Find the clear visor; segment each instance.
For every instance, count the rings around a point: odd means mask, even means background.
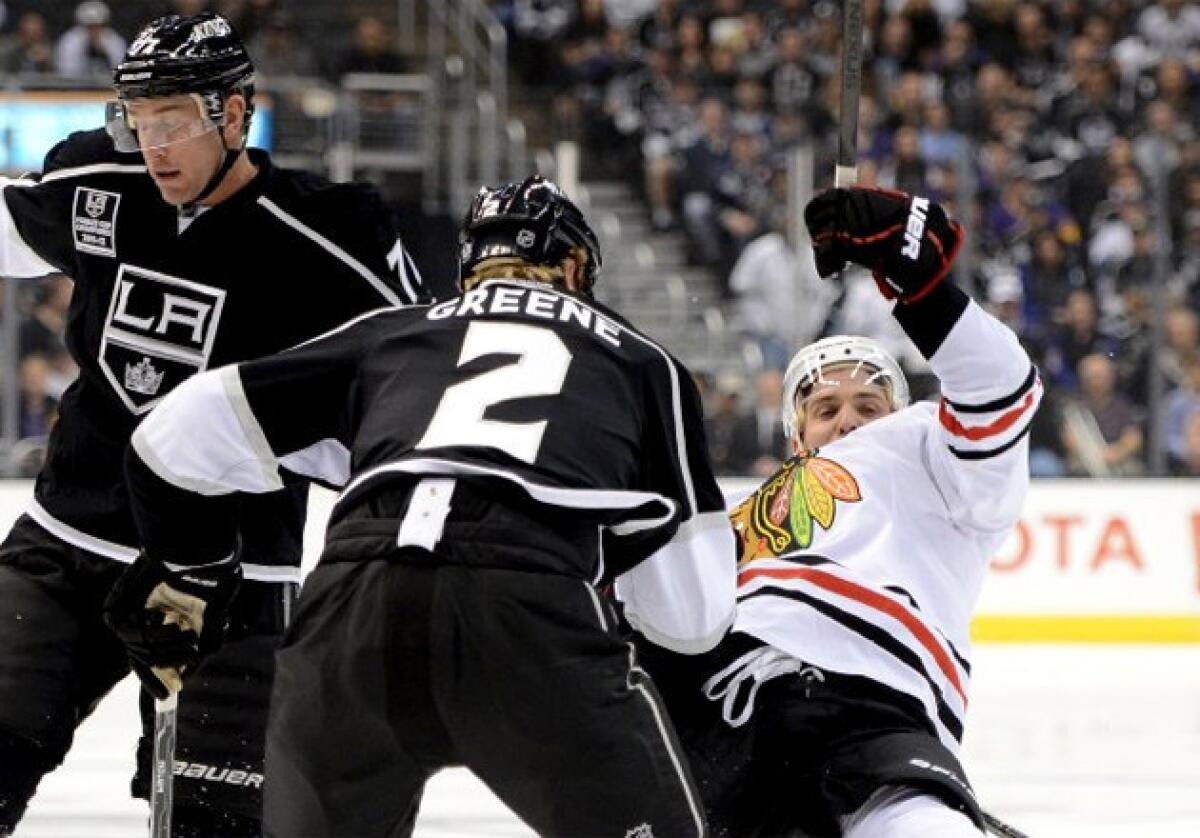
[[[106,105],[105,127],[117,150],[126,153],[154,150],[189,140],[217,130],[220,126],[200,112],[191,115],[175,114],[140,121],[136,120],[121,101],[109,101]]]

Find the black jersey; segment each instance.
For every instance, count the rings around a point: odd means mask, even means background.
[[[333,511],[333,521],[370,491],[391,482],[435,476],[492,485],[494,496],[536,504],[539,519],[558,523],[564,518],[599,527],[596,555],[578,557],[570,571],[597,579],[627,572],[653,553],[679,557],[678,567],[699,553],[733,574],[732,540],[722,515],[723,500],[706,455],[698,393],[686,369],[656,344],[602,305],[536,282],[494,279],[465,294],[438,304],[368,314],[320,338],[283,353],[199,376],[171,395],[134,436],[130,475],[139,525],[150,553],[184,564],[217,560],[228,554],[233,534],[215,511],[232,490],[261,493],[276,488],[288,470],[344,489]]]
[[[51,149],[40,177],[6,185],[0,215],[5,252],[28,275],[29,252],[76,281],[65,339],[81,373],[64,396],[30,514],[50,532],[76,545],[124,561],[136,555],[137,538],[123,482],[122,454],[140,419],[184,379],[205,369],[275,352],[317,335],[364,311],[414,301],[420,279],[396,238],[389,213],[376,191],[362,185],[332,184],[315,175],[275,168],[265,152],[249,150],[258,176],[229,199],[188,219],[162,200],[139,155],[118,154],[102,130],[75,134]],[[242,542],[248,565],[262,565],[258,578],[290,578],[296,571],[266,567],[298,563],[303,498],[286,492],[255,500],[258,514],[247,514]]]

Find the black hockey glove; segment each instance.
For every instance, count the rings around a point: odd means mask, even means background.
[[[896,191],[861,187],[830,189],[815,196],[805,208],[805,219],[813,244],[817,269],[822,278],[837,274],[848,260],[871,270],[883,296],[905,303],[915,302],[929,293],[946,275],[965,237],[961,225],[949,219],[940,205],[928,199]]]
[[[159,700],[180,689],[183,675],[195,668],[202,659],[220,646],[228,623],[231,602],[241,581],[241,567],[235,562],[175,570],[143,553],[122,575],[113,587],[105,602],[105,621],[125,644],[134,671],[150,693]]]

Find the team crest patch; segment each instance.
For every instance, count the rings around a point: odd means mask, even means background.
[[[72,227],[75,246],[77,250],[92,254],[112,257],[116,256],[115,243],[115,229],[121,194],[84,187],[77,187],[75,191]]]
[[[835,520],[838,502],[860,502],[861,494],[856,479],[840,464],[810,452],[789,460],[759,489],[730,512],[730,519],[740,543],[739,565],[756,559],[775,557],[789,551],[807,548],[812,543],[816,526],[829,531]]]
[[[101,341],[99,357],[101,369],[125,405],[135,414],[145,413],[172,389],[188,377],[207,368],[225,297],[226,290],[123,264],[118,271]]]

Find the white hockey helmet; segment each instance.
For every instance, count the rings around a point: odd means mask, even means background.
[[[823,380],[823,374],[827,369],[849,365],[874,370],[869,382],[882,384],[888,393],[893,409],[898,410],[910,404],[910,393],[907,381],[899,364],[876,340],[861,336],[834,336],[817,341],[799,350],[793,357],[786,370],[783,386],[782,419],[785,435],[790,441],[796,432],[797,408],[797,395],[803,389],[810,388]]]

